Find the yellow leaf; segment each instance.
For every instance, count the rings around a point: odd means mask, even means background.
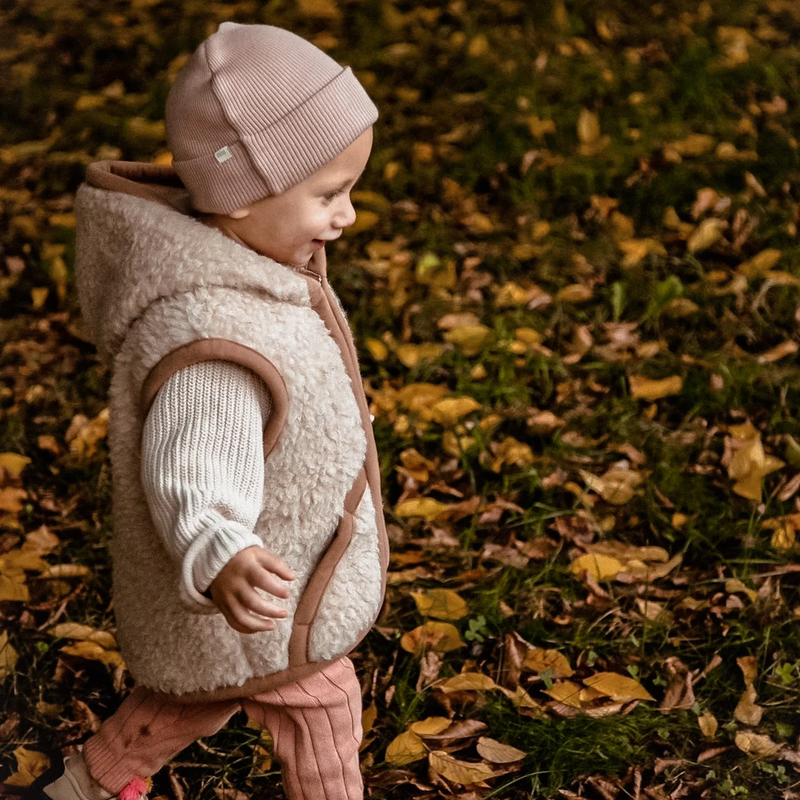
[[[428,757],[430,768],[436,773],[454,783],[461,785],[468,785],[482,782],[496,776],[494,772],[490,767],[482,763],[467,762],[459,760],[444,751],[432,751]]]
[[[785,552],[793,549],[796,542],[796,532],[792,525],[785,524],[778,527],[773,533],[771,537],[771,547],[780,552]]]
[[[428,410],[431,406],[450,391],[445,386],[428,383],[412,383],[406,385],[397,392],[397,400],[412,413],[419,413],[424,410]]]
[[[500,443],[494,451],[494,457],[491,464],[492,471],[498,473],[502,470],[504,466],[515,466],[524,468],[533,464],[535,459],[530,446],[517,440],[513,437],[509,436]]]
[[[428,621],[423,625],[416,628],[410,632],[403,635],[401,639],[401,648],[419,657],[428,651],[439,652],[449,652],[465,646],[457,629],[450,623]]]
[[[457,277],[454,259],[441,259],[433,253],[425,253],[417,263],[415,273],[418,284],[447,289],[452,289],[456,286]]]
[[[36,287],[31,289],[31,299],[33,308],[37,310],[43,307],[49,294],[49,287]]]
[[[0,574],[0,601],[17,601],[28,602],[30,598],[28,588],[24,581],[24,575],[19,574],[12,576],[4,575]]]
[[[509,745],[503,744],[491,738],[485,737],[480,737],[476,747],[479,755],[487,761],[493,764],[504,764],[516,762],[525,758],[526,753]]]
[[[13,673],[18,659],[18,654],[14,647],[8,642],[8,634],[5,630],[0,633],[0,684],[4,681],[6,677]]]
[[[467,52],[470,57],[479,57],[484,55],[490,51],[490,45],[487,38],[484,34],[477,34],[470,42],[467,49]]]
[[[642,239],[632,239],[621,241],[618,244],[624,255],[621,265],[622,268],[627,269],[637,266],[641,261],[649,255],[655,255],[666,256],[667,252],[663,244],[652,238],[646,238]]]
[[[420,737],[414,732],[409,730],[404,732],[399,735],[388,745],[385,756],[387,762],[396,766],[403,766],[425,757],[428,751]]]
[[[447,620],[454,620],[461,619],[469,613],[466,602],[455,591],[448,589],[431,589],[424,592],[412,594],[420,614],[426,617]]]
[[[80,641],[71,645],[67,645],[61,648],[61,652],[88,660],[98,661],[110,666],[125,668],[125,663],[119,652],[107,650],[97,643],[90,641]]]
[[[372,704],[363,710],[361,718],[362,730],[362,735],[366,736],[372,728],[377,719],[378,713],[375,703],[373,702]]]
[[[358,209],[356,212],[356,218],[354,223],[350,226],[344,229],[345,235],[352,236],[356,235],[377,225],[380,220],[379,214],[372,210]]]
[[[483,691],[492,690],[498,688],[496,683],[490,677],[480,673],[462,673],[441,684],[436,687],[446,693],[461,691]]]
[[[37,553],[30,548],[15,548],[0,556],[0,573],[10,576],[20,575],[25,571],[35,571],[42,572],[49,568],[49,565],[41,559]]]
[[[5,779],[6,784],[17,786],[29,786],[40,775],[46,771],[50,765],[50,760],[46,755],[40,752],[27,749],[23,747],[18,747],[13,751],[17,762],[17,772]]]
[[[43,525],[26,535],[26,539],[22,546],[22,550],[27,551],[31,551],[41,556],[49,553],[58,546],[60,542],[57,536],[51,533],[47,527]],[[45,562],[41,563],[46,566]]]
[[[23,510],[23,506],[22,501],[28,497],[28,493],[24,490],[16,487],[5,487],[0,489],[0,511],[4,511],[12,513],[17,513]]]
[[[584,679],[583,683],[604,695],[608,696],[617,701],[623,702],[636,699],[643,700],[655,700],[640,683],[632,678],[611,672],[602,672]]]
[[[582,144],[591,144],[595,142],[600,138],[601,132],[600,124],[597,115],[585,108],[582,108],[577,123],[577,132],[579,140]]]
[[[519,306],[527,304],[531,298],[531,291],[514,282],[508,282],[500,286],[495,297],[495,306],[498,308],[505,308]]]
[[[768,248],[760,252],[747,261],[741,263],[737,269],[738,272],[748,278],[754,278],[762,276],[773,268],[780,259],[782,255],[782,251],[774,248]]]
[[[539,119],[536,115],[532,115],[527,118],[527,122],[530,132],[535,138],[540,139],[544,137],[545,135],[556,132],[556,126],[553,120],[549,119]]]
[[[431,717],[415,722],[410,725],[410,729],[419,736],[435,736],[441,733],[451,726],[452,720],[445,717]]]
[[[15,453],[8,452],[4,453],[0,453],[0,466],[10,478],[15,479],[19,478],[24,468],[31,462],[31,458]]]
[[[384,361],[388,356],[389,351],[387,345],[381,340],[373,338],[368,338],[365,343],[368,350],[375,361]]]
[[[513,691],[509,690],[504,687],[498,686],[497,688],[511,701],[515,708],[522,710],[527,709],[540,709],[541,707],[529,694],[523,687],[519,686]]]
[[[93,642],[106,649],[114,650],[118,647],[116,639],[110,632],[93,629],[89,626],[74,622],[64,622],[56,625],[47,632],[57,638],[62,638]]]
[[[582,708],[603,695],[589,688],[585,688],[571,681],[563,681],[553,685],[550,689],[544,690],[544,693],[561,703],[576,708]]]
[[[582,284],[571,284],[562,288],[556,293],[555,298],[557,302],[580,303],[591,299],[593,295],[593,290],[589,287]]]
[[[702,221],[692,233],[689,238],[687,244],[687,250],[691,253],[698,253],[710,247],[722,238],[722,231],[728,225],[725,221],[715,218],[709,218]]]
[[[87,458],[95,453],[98,442],[107,436],[109,419],[109,409],[105,408],[95,418],[90,421],[84,415],[79,414],[74,417],[65,436],[65,440],[69,444],[71,452],[81,457]]]
[[[698,723],[702,733],[706,738],[713,739],[718,728],[718,722],[714,715],[709,712],[707,712],[698,717]]]
[[[709,152],[714,148],[716,141],[712,136],[701,134],[691,134],[682,140],[671,142],[668,146],[676,151],[679,155],[693,157],[699,156]]]
[[[606,502],[616,505],[625,505],[633,498],[636,488],[642,480],[641,474],[633,470],[612,469],[600,477],[581,469],[581,474],[589,489],[601,495]]]
[[[482,406],[474,398],[463,396],[465,397],[447,398],[438,401],[431,408],[431,415],[433,420],[438,423],[443,425],[450,426],[455,425],[460,419],[474,411],[479,410]]]
[[[395,353],[403,365],[410,369],[416,366],[423,361],[430,360],[434,360],[440,356],[442,352],[442,345],[435,343],[411,344],[406,343],[398,345],[395,349]]]
[[[405,469],[417,480],[421,482],[426,482],[430,476],[430,471],[436,467],[434,462],[422,456],[418,451],[413,448],[409,448],[401,452],[400,457],[400,461]]]
[[[735,736],[735,744],[740,750],[749,755],[762,758],[769,758],[778,754],[783,747],[779,744],[774,742],[769,736],[756,734],[750,731],[738,731]]]
[[[567,658],[563,654],[556,650],[535,647],[527,652],[523,665],[524,668],[539,673],[552,670],[556,678],[566,678],[571,677],[574,673]]]
[[[448,509],[448,505],[429,497],[418,497],[406,500],[397,505],[394,513],[399,517],[422,517],[431,521]]]
[[[607,580],[615,578],[617,574],[625,570],[624,564],[615,558],[608,556],[597,554],[588,553],[578,557],[571,563],[570,568],[573,574],[578,575],[585,571],[597,580]]]
[[[448,331],[444,335],[444,339],[448,342],[452,343],[460,347],[464,354],[469,357],[477,355],[485,341],[488,339],[491,333],[491,329],[482,324],[455,327]]]
[[[629,381],[631,396],[635,399],[642,399],[650,402],[671,395],[678,394],[682,391],[683,385],[683,379],[679,376],[675,375],[670,377],[658,380],[652,380],[644,377],[636,376],[630,376]]]

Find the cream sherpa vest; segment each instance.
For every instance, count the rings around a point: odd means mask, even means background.
[[[112,366],[110,433],[113,482],[113,589],[120,647],[137,683],[188,701],[251,695],[312,672],[349,652],[369,630],[382,605],[388,556],[375,443],[349,328],[325,277],[324,252],[315,257],[306,270],[294,270],[255,253],[185,214],[186,200],[170,167],[103,161],[91,167],[77,195],[76,275],[83,314],[101,355]],[[177,565],[167,554],[152,523],[140,479],[142,426],[150,404],[169,375],[189,364],[222,357],[252,369],[269,387],[273,409],[264,436],[266,458],[263,508],[255,529],[267,549],[283,557],[297,575],[289,601],[271,600],[285,606],[289,615],[272,631],[246,635],[233,630],[207,597],[182,593]]]

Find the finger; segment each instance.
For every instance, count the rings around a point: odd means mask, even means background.
[[[251,583],[252,587],[261,589],[276,597],[284,599],[288,599],[290,595],[290,591],[288,587],[271,572],[262,568],[257,571],[253,576]]]
[[[237,603],[236,605],[231,607],[225,615],[227,621],[237,632],[245,634],[252,634],[258,632],[269,631],[274,629],[277,623],[273,620],[251,614],[247,608]]]
[[[241,594],[239,600],[242,606],[251,613],[263,617],[267,617],[277,619],[284,619],[288,614],[286,609],[271,603],[264,599],[254,590],[250,590]]]
[[[260,561],[269,570],[285,580],[290,581],[295,580],[295,576],[284,559],[277,555],[265,550],[259,552]]]

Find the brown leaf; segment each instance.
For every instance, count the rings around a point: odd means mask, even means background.
[[[632,678],[613,672],[602,672],[584,679],[583,683],[596,691],[608,696],[617,701],[642,700],[655,700],[640,683]]]
[[[750,731],[738,731],[735,736],[735,743],[738,748],[747,754],[762,758],[770,758],[776,756],[780,751],[782,746],[772,740],[769,736],[756,734]]]
[[[760,724],[764,709],[756,704],[757,693],[753,685],[750,683],[742,694],[734,711],[734,715],[737,721],[747,725],[756,726]]]
[[[630,376],[629,380],[631,395],[634,399],[641,399],[651,402],[664,397],[681,393],[683,386],[683,379],[677,375],[659,380],[652,380],[644,377],[634,376]]]
[[[0,633],[0,684],[10,675],[14,672],[16,664],[18,660],[18,653],[8,641],[8,634],[5,630]]]
[[[436,687],[447,693],[458,691],[487,690],[491,690],[498,687],[492,678],[481,673],[462,673],[449,679]]]
[[[503,744],[491,738],[485,737],[481,737],[478,741],[476,748],[481,757],[487,761],[494,764],[508,764],[525,759],[526,753],[509,745]]]
[[[698,723],[702,733],[706,738],[711,739],[715,737],[718,726],[718,722],[712,713],[707,712],[698,717]]]
[[[429,765],[434,772],[459,785],[469,785],[482,782],[496,776],[494,771],[487,764],[462,761],[457,759],[443,751],[434,751],[429,754]]]
[[[18,747],[13,751],[17,762],[17,771],[5,779],[5,783],[14,786],[29,786],[40,775],[47,770],[50,765],[50,760],[46,755],[40,752],[28,749],[24,747]]]
[[[556,650],[535,647],[528,651],[523,664],[523,668],[539,673],[545,672],[551,669],[556,678],[566,678],[571,677],[574,673],[567,658],[563,654]]]
[[[419,593],[411,592],[421,616],[445,620],[458,620],[470,613],[467,604],[455,591],[448,589],[431,589]]]
[[[693,679],[691,671],[675,656],[670,656],[665,660],[664,665],[668,673],[668,687],[659,709],[664,714],[676,709],[691,709],[695,702],[695,696],[693,688]]]

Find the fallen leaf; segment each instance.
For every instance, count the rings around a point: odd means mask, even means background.
[[[478,741],[476,748],[480,756],[492,764],[507,764],[522,760],[527,756],[525,752],[509,745],[503,744],[491,738],[485,737],[481,737]]]
[[[491,334],[491,329],[482,324],[459,326],[446,331],[443,338],[447,341],[460,347],[465,356],[471,357],[479,353],[483,345],[487,340]]]
[[[454,783],[461,785],[468,785],[482,782],[496,776],[495,772],[489,767],[482,763],[467,762],[459,760],[444,751],[433,751],[428,756],[430,768],[436,773]]]
[[[116,650],[118,646],[116,639],[111,633],[94,629],[89,626],[74,622],[66,622],[55,625],[47,633],[57,638],[63,638],[75,640],[93,642],[108,650]]]
[[[447,589],[431,589],[418,593],[411,592],[418,610],[422,616],[445,620],[457,620],[466,616],[469,612],[467,604],[455,591]]]
[[[702,733],[706,738],[711,739],[715,737],[718,726],[718,722],[714,715],[709,712],[707,712],[698,717],[698,723]]]
[[[562,681],[545,690],[544,693],[561,703],[574,708],[584,708],[605,695],[589,687],[581,686],[571,681]]]
[[[556,302],[577,303],[585,302],[592,298],[593,294],[593,290],[589,287],[582,284],[572,284],[563,287],[556,293],[555,298]]]
[[[442,425],[453,426],[461,419],[474,411],[481,409],[481,404],[473,398],[469,397],[456,397],[452,398],[445,398],[435,403],[431,408],[431,415],[433,420]]]
[[[783,747],[772,740],[769,736],[765,735],[756,734],[750,731],[738,731],[735,736],[735,743],[738,748],[746,754],[762,758],[770,758],[776,756]]]
[[[17,762],[17,771],[4,780],[6,784],[16,786],[29,786],[40,775],[46,771],[50,765],[50,760],[46,755],[40,752],[28,749],[24,747],[18,747],[13,752]]]
[[[535,459],[530,446],[515,439],[515,438],[508,436],[501,443],[494,448],[493,457],[490,468],[494,472],[498,473],[506,466],[526,467],[532,465]]]
[[[642,700],[655,700],[640,683],[632,678],[613,672],[602,672],[584,679],[583,683],[604,695],[608,696],[617,701]]]
[[[388,746],[386,750],[385,759],[387,762],[396,766],[403,766],[418,760],[424,758],[428,751],[420,737],[410,730],[402,733],[395,738]]]
[[[625,571],[625,565],[615,558],[599,554],[587,553],[576,558],[570,565],[570,571],[575,575],[579,575],[585,571],[587,573],[597,580],[607,580],[615,578],[619,573]]]
[[[23,489],[16,487],[4,487],[0,489],[0,511],[9,512],[15,514],[23,510],[23,500],[27,499],[28,493]]]
[[[658,380],[654,380],[638,376],[630,376],[629,381],[631,396],[635,399],[641,399],[651,402],[670,395],[678,394],[682,391],[683,385],[683,379],[679,376],[675,375],[670,377]]]
[[[8,640],[8,632],[3,630],[0,634],[0,684],[10,675],[13,674],[18,658],[18,653]]]
[[[445,731],[451,726],[453,721],[449,718],[445,717],[431,717],[415,722],[410,725],[410,729],[419,736],[435,736]]]
[[[422,517],[429,520],[433,520],[448,509],[448,505],[429,497],[419,497],[415,498],[411,498],[400,503],[395,509],[395,514],[399,517],[403,518],[408,517]]]
[[[437,686],[437,688],[446,693],[461,691],[477,691],[492,690],[497,688],[497,684],[490,677],[480,673],[462,673],[454,677]]]
[[[430,621],[403,635],[401,639],[401,648],[419,657],[425,652],[431,650],[435,652],[449,652],[465,645],[457,629],[451,623]]]
[[[10,452],[0,453],[0,467],[11,479],[15,480],[19,478],[23,470],[32,460],[28,457],[15,453]]]
[[[759,354],[756,358],[757,363],[762,364],[769,363],[773,363],[790,355],[794,355],[800,349],[800,345],[796,342],[792,340],[787,340],[763,353]]]
[[[411,344],[405,343],[396,346],[395,353],[402,364],[410,369],[425,361],[434,360],[440,356],[443,350],[442,345],[435,343]]]
[[[85,659],[97,661],[113,667],[125,668],[125,663],[120,653],[115,650],[107,650],[97,643],[90,641],[79,641],[74,644],[63,646],[60,651],[64,653]]]
[[[687,250],[692,254],[700,252],[709,248],[722,238],[722,231],[728,226],[726,221],[715,218],[709,218],[702,221],[693,232],[690,236],[687,242]]]
[[[634,497],[636,487],[642,482],[642,475],[634,470],[612,469],[600,477],[581,469],[581,474],[588,488],[598,493],[605,501],[614,505],[625,505]]]
[[[760,724],[764,709],[756,704],[757,692],[752,684],[749,684],[741,696],[734,711],[734,715],[737,721],[747,725],[756,726]]]
[[[563,654],[556,650],[534,647],[528,651],[523,663],[523,668],[539,673],[545,672],[551,670],[556,678],[566,678],[571,677],[574,673],[567,658]]]
[[[749,279],[763,276],[775,266],[782,256],[782,251],[774,248],[768,248],[760,252],[748,260],[743,262],[738,266],[737,271]]]

